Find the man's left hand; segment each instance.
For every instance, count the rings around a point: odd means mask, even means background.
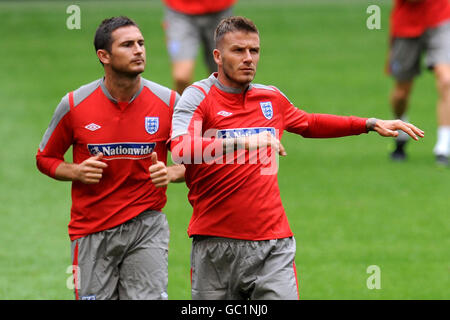
[[[367,120],[367,125],[369,130],[375,131],[382,136],[387,137],[397,137],[399,133],[398,134],[397,130],[401,130],[408,134],[412,138],[416,141],[420,139],[417,137],[424,138],[424,131],[409,123],[407,123],[401,120],[386,120],[374,119],[372,118]]]
[[[158,161],[156,152],[152,152],[151,157],[152,165],[149,167],[150,177],[155,187],[165,187],[169,184],[171,180],[169,176],[169,172],[166,166],[163,161]]]

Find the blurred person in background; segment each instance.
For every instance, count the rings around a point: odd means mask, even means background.
[[[214,50],[214,31],[219,22],[224,18],[232,15],[232,7],[237,0],[163,0],[165,5],[164,30],[165,28],[167,47],[172,65],[172,76],[174,83],[174,89],[180,94],[192,83],[194,72],[196,57],[200,47],[203,46],[204,59],[207,70],[210,74],[218,70],[211,52]]]
[[[424,53],[426,67],[434,72],[435,76],[438,95],[437,110],[437,141],[433,151],[436,158],[436,163],[448,167],[448,159],[450,152],[450,0],[395,0],[394,6],[391,13],[390,38],[390,48],[388,66],[388,72],[394,77],[395,83],[390,99],[393,113],[395,118],[407,121],[407,115],[414,78],[421,73],[421,58]],[[407,157],[405,146],[410,137],[400,131],[398,136],[395,140],[395,149],[391,154],[392,159],[398,161],[404,161]]]

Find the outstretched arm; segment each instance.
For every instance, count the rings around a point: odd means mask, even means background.
[[[366,133],[370,131],[377,131],[381,136],[388,137],[394,137],[398,136],[397,130],[401,130],[410,135],[413,139],[417,141],[419,137],[424,137],[424,132],[420,129],[413,125],[399,120],[384,120],[373,118],[363,118],[352,116],[340,116],[328,114],[308,113],[291,105],[288,109],[286,114],[287,130],[291,132],[296,133],[308,138],[328,138],[341,137]]]

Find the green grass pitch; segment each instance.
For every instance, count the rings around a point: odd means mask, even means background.
[[[409,120],[426,131],[426,139],[408,145],[409,159],[405,164],[392,163],[387,156],[394,141],[373,134],[329,140],[313,140],[286,133],[282,140],[289,156],[280,159],[279,181],[283,202],[297,241],[296,262],[302,299],[449,299],[450,169],[437,169],[432,154],[436,133],[435,107],[436,95],[433,75],[425,71],[414,87]],[[0,299],[73,299],[73,293],[66,285],[70,274],[66,272],[71,263],[67,229],[70,207],[70,184],[53,180],[39,173],[35,165],[35,152],[56,106],[65,93],[102,76],[103,71],[95,55],[92,43],[95,29],[103,18],[126,14],[138,22],[146,39],[148,65],[143,77],[171,87],[171,80],[162,24],[163,7],[159,0],[141,1],[25,1],[0,2],[1,39],[0,62],[0,134],[2,143],[0,151]],[[281,89],[295,105],[307,111],[384,118],[391,118],[388,98],[392,80],[384,74],[391,1],[239,0],[234,13],[254,19],[261,32],[261,58],[255,82],[274,85]],[[171,232],[169,259],[169,299],[190,299],[189,260],[191,242],[186,231],[191,212],[184,183],[168,187],[168,203],[164,211],[168,216]],[[366,26],[367,8],[372,3],[381,7],[381,30],[369,30]],[[66,9],[72,3],[81,7],[81,30],[68,30]],[[370,275],[366,271],[370,265],[379,266],[381,274],[381,288],[369,290],[366,283]],[[196,79],[207,77],[199,56]]]

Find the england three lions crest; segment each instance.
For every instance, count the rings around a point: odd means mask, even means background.
[[[262,112],[266,119],[271,120],[273,116],[273,107],[271,102],[270,101],[268,102],[260,102],[260,104]]]
[[[159,127],[159,117],[145,117],[145,127],[146,131],[150,134],[154,134],[158,131]]]

